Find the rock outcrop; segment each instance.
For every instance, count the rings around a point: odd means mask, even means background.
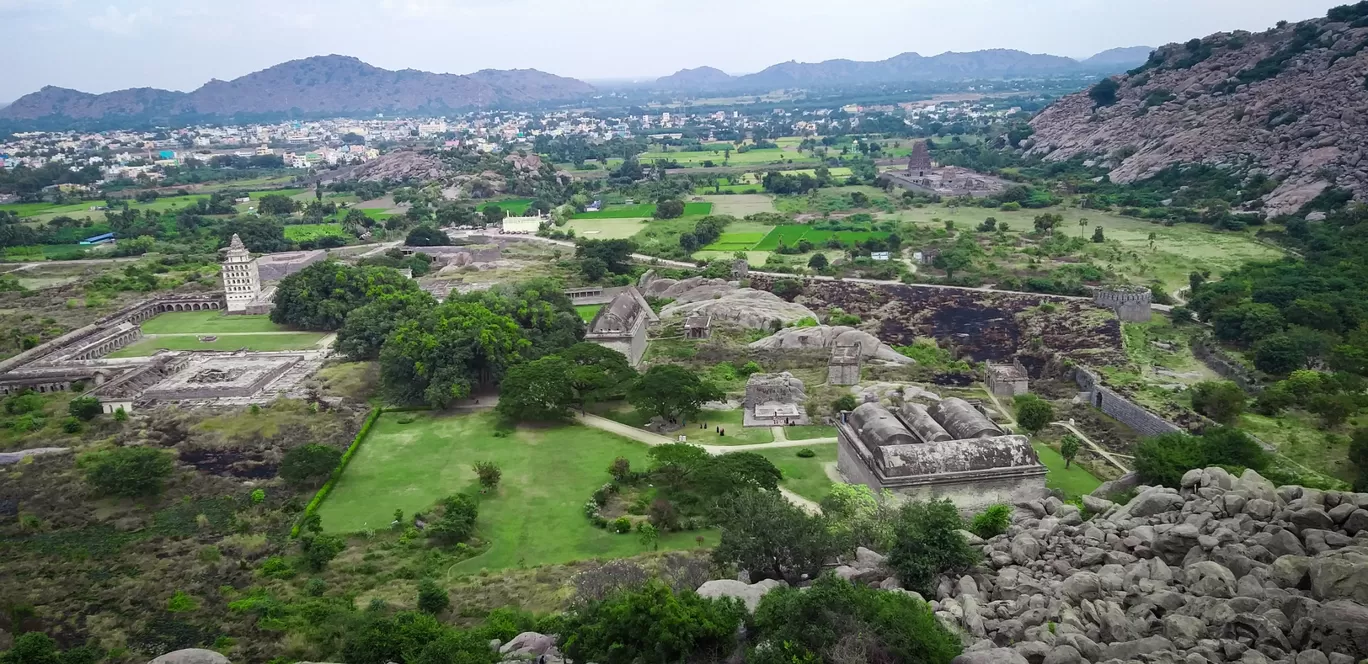
[[[739,288],[736,284],[719,279],[695,277],[684,280],[656,279],[650,282],[642,289],[644,296],[673,299],[672,303],[664,307],[659,314],[662,319],[679,318],[702,314],[713,316],[714,320],[750,329],[772,328],[807,318],[816,318],[816,314],[802,305],[786,301],[770,292],[746,288]]]
[[[190,648],[166,653],[150,661],[149,664],[230,664],[230,660],[225,656],[215,651],[195,648]]]
[[[1115,103],[1100,107],[1087,91],[1060,99],[1030,122],[1036,133],[1024,143],[1030,153],[1055,161],[1087,156],[1110,170],[1111,181],[1125,183],[1145,179],[1174,164],[1211,164],[1243,174],[1264,173],[1279,183],[1263,198],[1267,214],[1294,212],[1330,185],[1353,191],[1358,199],[1368,198],[1368,92],[1363,81],[1368,58],[1368,23],[1359,9],[1352,8],[1328,18],[1287,25],[1261,33],[1221,33],[1183,44],[1172,44],[1158,49],[1148,64],[1131,74],[1114,77],[1119,84]]]
[[[931,603],[939,620],[961,632],[968,648],[957,664],[1008,662],[1035,664],[1084,664],[1097,662],[1291,664],[1353,664],[1368,656],[1368,530],[1349,534],[1344,525],[1368,516],[1368,495],[1272,485],[1252,470],[1237,478],[1218,467],[1187,473],[1181,490],[1146,486],[1126,505],[1094,503],[1104,510],[1087,521],[1077,509],[1054,498],[1020,503],[1008,532],[985,541],[968,539],[984,551],[983,564],[962,578],[942,577]],[[889,581],[877,575],[858,579],[886,587]]]
[[[751,343],[749,347],[760,349],[797,349],[830,348],[837,345],[858,344],[861,350],[861,357],[867,360],[871,359],[897,364],[914,364],[913,360],[895,351],[872,334],[847,326],[821,326],[783,329],[771,336]]]

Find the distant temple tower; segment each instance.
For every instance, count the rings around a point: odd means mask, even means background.
[[[909,173],[917,172],[919,176],[924,176],[926,171],[931,170],[933,166],[926,140],[919,140],[914,143],[908,162],[907,171]]]
[[[261,286],[257,263],[253,259],[238,235],[234,233],[221,268],[221,273],[226,301],[226,311],[230,313],[242,313],[260,294]]]

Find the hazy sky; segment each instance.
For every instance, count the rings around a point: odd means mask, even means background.
[[[1232,29],[1262,30],[1281,20],[1311,19],[1348,0],[863,0],[857,3],[828,0],[0,0],[0,25],[7,44],[0,75],[0,101],[11,100],[48,84],[95,92],[143,86],[190,91],[212,78],[229,79],[291,59],[334,53],[356,56],[378,67],[464,73],[484,68],[531,68],[587,79],[655,77],[686,67],[712,65],[732,73],[752,72],[785,60],[814,61],[833,58],[876,60],[913,50],[923,55],[1001,47],[1079,57],[1117,46],[1158,45]]]

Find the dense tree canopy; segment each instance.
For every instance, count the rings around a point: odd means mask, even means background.
[[[302,329],[329,331],[341,328],[350,312],[387,295],[403,292],[414,292],[419,290],[418,284],[393,269],[376,267],[351,267],[332,261],[324,261],[309,266],[281,280],[277,287],[271,318],[273,322]]]
[[[500,397],[496,409],[501,415],[516,420],[545,421],[563,420],[570,417],[575,398],[571,374],[573,365],[561,357],[550,355],[530,362],[517,365],[508,370],[500,386]]]
[[[526,356],[535,358],[570,347],[583,339],[585,331],[584,323],[560,285],[551,279],[536,279],[509,285],[499,285],[489,289],[452,297],[448,301],[478,304],[497,314],[509,317],[519,326],[530,343]]]
[[[664,419],[677,418],[687,419],[697,414],[706,402],[719,400],[725,397],[721,390],[692,371],[676,365],[655,365],[640,376],[627,391],[627,400],[636,408]]]
[[[415,319],[402,322],[386,340],[380,354],[382,383],[387,396],[398,403],[425,403],[435,407],[445,407],[453,401],[468,397],[477,386],[491,384],[501,380],[507,368],[521,361],[530,344],[515,321],[507,316],[495,314],[482,305],[465,302],[448,302]]]
[[[420,290],[405,290],[384,295],[365,305],[352,310],[347,314],[343,325],[338,331],[335,344],[336,350],[355,362],[376,359],[386,338],[403,321],[417,318],[436,307],[438,303],[428,292]]]

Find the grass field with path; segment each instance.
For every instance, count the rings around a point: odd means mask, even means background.
[[[200,334],[274,332],[289,331],[286,327],[271,322],[268,315],[228,315],[218,310],[179,312],[162,313],[142,323],[143,332],[150,335],[163,334]]]
[[[800,153],[779,148],[768,148],[739,152],[733,147],[729,158],[724,163],[725,151],[718,147],[716,154],[712,150],[700,152],[649,152],[638,155],[639,162],[644,165],[651,163],[658,159],[674,160],[682,168],[705,167],[704,161],[711,161],[713,166],[742,166],[763,165],[779,163],[813,163],[818,160],[807,153]]]
[[[566,228],[574,230],[577,237],[582,237],[588,239],[623,239],[631,237],[642,230],[651,220],[644,218],[610,218],[608,219],[573,219],[567,222]]]
[[[627,457],[634,467],[646,467],[647,446],[601,431],[581,426],[522,427],[504,437],[496,437],[497,419],[492,413],[457,415],[394,413],[381,416],[319,511],[324,529],[333,533],[387,528],[396,508],[408,515],[429,510],[442,497],[474,489],[477,481],[470,466],[477,461],[490,461],[500,465],[503,480],[493,493],[481,495],[476,537],[489,543],[485,552],[454,567],[453,574],[598,558],[633,556],[645,550],[635,533],[620,535],[591,526],[582,509],[594,490],[610,479],[606,469],[617,456]],[[671,533],[660,538],[661,550],[695,548],[695,536],[703,535],[706,546],[718,543],[715,531]]]
[[[666,434],[672,438],[682,435],[687,436],[687,442],[705,445],[744,445],[774,442],[773,435],[769,427],[743,427],[743,409],[727,410],[704,410],[682,429]],[[645,428],[652,416],[636,410],[624,402],[602,403],[589,409],[604,417],[633,427]],[[722,427],[725,431],[725,435],[716,434],[714,427]],[[706,423],[708,428],[700,429],[699,423]]]
[[[1066,470],[1064,458],[1052,448],[1040,443],[1032,445],[1036,451],[1041,462],[1048,470],[1046,481],[1047,487],[1053,489],[1058,489],[1064,492],[1068,498],[1075,498],[1091,492],[1101,485],[1101,481],[1077,464],[1072,464]]]
[[[818,425],[807,425],[805,426],[789,426],[784,429],[786,438],[790,440],[803,440],[821,438],[832,438],[836,437],[837,433],[836,427],[832,426]]]
[[[762,450],[758,453],[770,460],[783,474],[782,486],[807,499],[818,503],[830,493],[832,482],[826,473],[825,466],[837,461],[837,446],[833,444],[818,444],[809,448],[817,455],[810,458],[797,457],[797,452],[804,448],[787,447]]]
[[[765,194],[749,194],[745,195],[730,195],[704,196],[704,200],[713,204],[713,214],[734,216],[740,219],[752,214],[776,211],[773,198]],[[729,232],[737,229],[734,225],[728,227]]]
[[[314,332],[289,332],[285,333],[239,334],[219,334],[213,342],[201,342],[197,334],[186,334],[145,338],[106,356],[112,358],[151,356],[162,350],[234,351],[244,349],[259,351],[278,351],[313,349],[327,335]]]

